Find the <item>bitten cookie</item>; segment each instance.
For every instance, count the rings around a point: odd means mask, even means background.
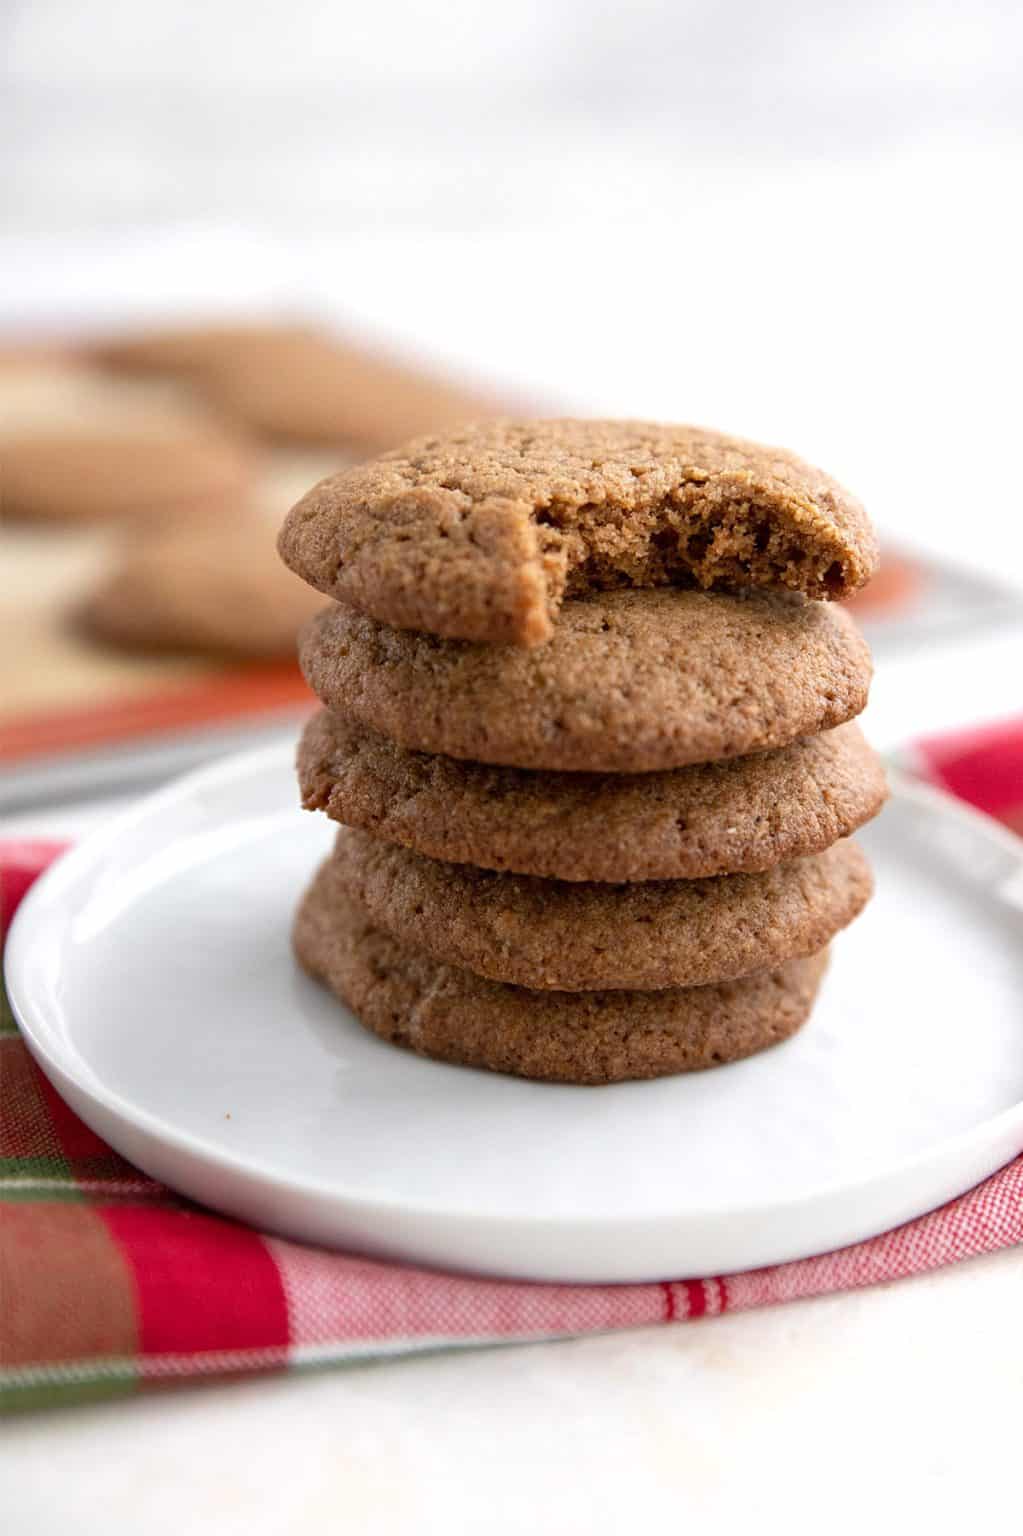
[[[757,752],[832,728],[860,713],[866,702],[872,667],[867,645],[842,607],[764,593],[741,596],[663,590],[603,592],[565,604],[549,644],[536,650],[469,644],[391,628],[337,603],[315,619],[303,635],[299,653],[306,678],[324,703],[408,748],[524,768],[602,772],[649,772]]]
[[[244,450],[231,439],[206,430],[187,427],[90,431],[29,429],[0,439],[0,513],[16,521],[81,524],[124,519],[138,520],[215,515],[238,504],[251,488],[250,462]]]
[[[312,444],[346,444],[367,453],[395,445],[413,434],[448,429],[453,425],[495,413],[494,402],[403,362],[347,343],[328,334],[298,326],[240,325],[198,328],[130,337],[96,346],[93,354],[108,366],[140,372],[167,373],[185,379],[216,408],[259,433],[275,439]]]
[[[814,598],[840,598],[863,586],[878,564],[877,544],[862,505],[827,475],[787,452],[700,428],[634,422],[552,420],[518,423],[492,422],[417,440],[364,466],[345,470],[314,487],[289,513],[278,543],[284,560],[311,585],[387,624],[453,638],[531,646],[548,641],[563,599],[598,589],[679,585],[730,591],[752,588],[790,589]]]
[[[243,657],[294,657],[300,628],[322,604],[322,598],[287,571],[276,556],[272,532],[263,519],[253,516],[202,527],[182,527],[156,532],[127,546],[114,566],[75,608],[72,619],[84,633],[113,645],[133,650],[200,652]]]
[[[336,867],[329,862],[319,872],[299,908],[293,939],[300,964],[346,1002],[366,1028],[392,1043],[439,1060],[542,1080],[594,1085],[687,1072],[740,1059],[791,1036],[807,1018],[827,963],[825,953],[789,962],[777,970],[714,986],[641,992],[617,991],[557,992],[529,990],[490,981],[442,963],[378,930],[338,885]]]
[[[822,851],[875,816],[887,796],[883,766],[853,723],[768,753],[644,775],[556,774],[490,766],[404,749],[365,727],[324,709],[307,723],[298,750],[298,774],[304,807],[436,859],[571,881],[638,881],[697,877],[766,869],[782,861]]]
[[[819,951],[860,912],[872,892],[872,879],[866,859],[853,841],[842,841],[820,854],[782,864],[763,872],[705,879],[612,884],[557,881],[490,871],[425,858],[351,828],[340,828],[333,856],[338,886],[365,910],[374,924],[439,959],[491,979],[532,988],[565,990],[638,989],[700,985],[732,979]]]

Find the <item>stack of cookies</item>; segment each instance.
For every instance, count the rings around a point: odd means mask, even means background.
[[[298,958],[381,1037],[432,1057],[540,1079],[592,1084],[671,1074],[735,1060],[790,1036],[809,1016],[833,935],[857,915],[872,892],[868,865],[848,835],[877,812],[885,796],[883,771],[852,720],[865,706],[871,671],[868,648],[847,613],[835,601],[863,585],[876,566],[876,542],[861,506],[828,477],[789,454],[703,430],[628,422],[494,423],[416,442],[319,484],[289,514],[278,546],[288,566],[335,601],[306,628],[300,650],[305,676],[326,707],[308,724],[298,752],[302,802],[342,823],[334,850],[303,899],[294,931]]]

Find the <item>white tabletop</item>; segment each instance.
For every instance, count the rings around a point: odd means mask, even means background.
[[[1022,1250],[1018,1249],[912,1281],[758,1312],[586,1340],[387,1363],[299,1377],[185,1390],[141,1400],[42,1414],[6,1424],[0,1449],[5,1528],[18,1536],[108,1536],[113,1533],[305,1536],[322,1531],[383,1533],[538,1532],[575,1536],[688,1530],[817,1532],[1009,1530],[1019,1513],[1019,1392],[1023,1381]]]

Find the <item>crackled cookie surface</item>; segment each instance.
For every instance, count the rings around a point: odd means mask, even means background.
[[[671,880],[620,884],[556,881],[479,869],[426,858],[352,828],[340,828],[333,854],[337,883],[384,930],[442,960],[489,978],[522,986],[573,991],[600,988],[650,989],[701,985],[739,977],[817,952],[861,911],[873,890],[869,865],[855,842],[841,841],[823,853],[782,864],[764,872],[695,880]]]
[[[643,992],[622,991],[550,992],[505,985],[437,961],[421,949],[401,943],[377,927],[339,885],[330,861],[317,874],[298,911],[293,940],[300,963],[347,1004],[365,1027],[391,1043],[443,1061],[537,1079],[593,1085],[661,1076],[712,1067],[747,1056],[792,1036],[808,1017],[828,960],[825,953],[789,962],[775,970],[719,985]]]
[[[841,606],[764,593],[743,596],[660,590],[604,592],[566,602],[549,643],[536,649],[466,643],[390,627],[340,603],[327,608],[304,632],[299,653],[307,680],[323,702],[404,746],[482,762],[538,769],[603,772],[645,772],[759,752],[831,728],[857,715],[866,704],[872,665],[866,643]]]
[[[298,773],[304,806],[436,859],[565,880],[628,881],[697,877],[765,869],[783,861],[823,850],[877,813],[887,794],[883,767],[853,722],[769,753],[647,774],[547,773],[481,764],[402,748],[368,728],[325,709],[307,723],[298,751]]]
[[[518,423],[501,420],[425,438],[319,483],[290,511],[278,544],[284,560],[311,585],[389,624],[455,638],[533,646],[548,640],[563,599],[595,590],[676,585],[728,591],[750,588],[788,589],[815,598],[843,598],[868,581],[878,562],[876,540],[861,504],[826,474],[788,452],[701,428],[634,422],[551,420]]]

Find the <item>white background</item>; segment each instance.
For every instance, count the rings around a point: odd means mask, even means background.
[[[118,320],[197,302],[301,307],[514,386],[544,405],[701,421],[785,443],[825,464],[861,494],[882,526],[988,567],[1023,574],[1023,522],[1012,464],[1019,430],[1023,171],[1023,10],[1011,0],[740,3],[572,0],[377,0],[371,4],[221,0],[193,6],[111,0],[10,0],[0,15],[4,76],[0,91],[1,325],[25,329]]]
[[[579,219],[595,243],[608,224],[671,226],[684,212],[687,176],[707,168],[768,183],[779,168],[799,164],[828,169],[833,177],[923,155],[941,165],[949,155],[983,158],[1018,151],[1023,108],[1018,82],[1023,20],[1014,0],[860,0],[780,0],[770,5],[691,0],[603,0],[376,0],[371,4],[302,0],[277,5],[218,0],[191,7],[103,0],[9,0],[3,11],[7,77],[3,155],[10,219],[28,229],[226,217],[271,228],[400,229],[552,228]],[[809,205],[796,237],[814,237],[814,209]],[[952,220],[959,186],[953,179],[947,206]]]
[[[0,14],[0,325],[26,332],[132,319],[193,304],[305,308],[557,405],[697,420],[787,443],[844,477],[886,527],[955,559],[1017,578],[1023,573],[1023,521],[1019,480],[1023,143],[1023,11],[1012,1],[737,4],[522,0],[506,4],[219,0],[195,6],[109,0],[9,0]],[[0,1453],[5,1528],[20,1536],[97,1532],[608,1531],[781,1529],[996,1528],[1017,1514],[1021,1256],[1019,1251],[888,1289],[619,1338],[396,1364],[26,1419],[7,1427]],[[925,689],[904,673],[878,677],[885,738],[1019,703],[1020,641],[931,660]]]

